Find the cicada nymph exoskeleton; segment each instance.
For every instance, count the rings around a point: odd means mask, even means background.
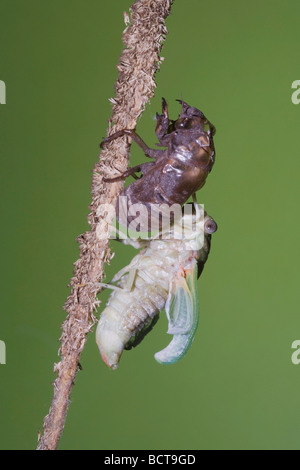
[[[149,158],[154,160],[127,169],[124,173],[115,177],[104,177],[104,181],[112,183],[123,180],[131,175],[136,180],[123,189],[117,202],[117,218],[123,224],[130,223],[130,216],[127,211],[135,204],[143,204],[150,218],[151,204],[182,205],[205,184],[206,180],[214,165],[216,153],[213,138],[217,129],[200,110],[181,100],[177,100],[181,103],[181,112],[176,120],[169,119],[167,103],[163,97],[162,102],[162,114],[156,114],[156,127],[155,132],[159,142],[158,146],[164,148],[156,149],[149,148],[134,129],[122,129],[105,138],[100,145],[104,147],[114,140],[125,136],[135,141]],[[150,225],[150,219],[146,216],[143,223],[143,230]],[[126,208],[122,205],[126,198]],[[140,173],[139,178],[136,173]]]

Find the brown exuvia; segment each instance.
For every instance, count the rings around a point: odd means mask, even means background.
[[[134,130],[128,129],[121,130],[104,139],[100,145],[101,147],[115,139],[124,136],[129,136],[142,148],[146,156],[155,159],[155,161],[144,163],[130,168],[118,177],[103,180],[109,182],[115,182],[120,181],[132,175],[136,180],[122,191],[121,196],[127,196],[127,208],[135,204],[142,204],[148,208],[152,205],[163,204],[170,206],[174,204],[182,205],[204,185],[207,177],[213,166],[215,159],[215,151],[213,139],[215,132],[215,127],[204,115],[201,111],[194,107],[189,106],[185,101],[178,100],[182,106],[181,112],[177,120],[169,120],[167,104],[163,97],[162,102],[162,115],[156,114],[157,122],[155,132],[159,141],[158,145],[167,149],[150,149]],[[137,177],[137,172],[141,172],[141,177]]]

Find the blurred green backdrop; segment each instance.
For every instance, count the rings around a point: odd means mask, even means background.
[[[204,111],[217,128],[215,140],[217,156],[214,168],[198,198],[218,223],[219,231],[214,235],[210,257],[199,283],[201,312],[199,328],[192,349],[180,363],[167,367],[156,363],[152,356],[171,340],[166,334],[167,321],[163,317],[139,347],[123,355],[119,369],[114,373],[102,363],[92,332],[80,361],[83,369],[77,377],[60,449],[300,449],[299,366],[291,364],[292,342],[300,337],[299,292],[299,141],[300,107],[291,103],[291,83],[299,78],[300,4],[298,0],[210,0],[175,0],[167,25],[169,32],[162,54],[165,59],[158,74],[156,95],[138,123],[137,130],[151,147],[156,143],[154,113],[160,110],[161,95],[168,100],[172,118],[181,110],[175,99],[181,98]],[[1,189],[1,253],[2,261],[0,339],[6,342],[7,365],[0,365],[1,414],[0,447],[4,449],[31,449],[36,447],[37,435],[52,398],[53,363],[58,361],[60,326],[65,316],[62,307],[69,291],[67,287],[79,251],[74,237],[86,230],[92,167],[98,156],[98,145],[105,134],[111,107],[108,98],[112,97],[118,59],[122,49],[123,13],[132,3],[128,0],[106,2],[102,0],[0,0],[0,78],[7,86],[7,104],[0,107]],[[107,280],[130,259],[134,252],[115,243],[116,256],[107,271]],[[143,153],[133,144],[131,160],[134,165],[144,160]]]

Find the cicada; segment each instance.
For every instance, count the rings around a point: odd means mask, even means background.
[[[134,140],[142,149],[147,157],[154,158],[152,162],[143,163],[137,166],[130,168],[124,173],[112,179],[104,178],[104,181],[111,182],[121,181],[131,175],[135,177],[135,181],[125,188],[120,195],[117,206],[117,215],[120,222],[124,225],[131,220],[127,210],[135,204],[143,204],[149,213],[152,204],[166,204],[170,206],[174,204],[182,205],[205,184],[208,175],[212,169],[215,159],[215,148],[213,140],[216,131],[215,127],[200,110],[181,100],[176,100],[181,103],[182,108],[177,120],[169,120],[166,100],[162,98],[162,115],[156,114],[156,127],[155,132],[159,141],[158,145],[166,149],[150,149],[133,129],[123,129],[105,138],[100,145],[102,147],[118,137],[127,136]],[[126,207],[121,203],[126,195]],[[147,230],[145,220],[143,230]],[[140,178],[135,174],[141,172]]]
[[[114,276],[111,283],[103,286],[111,288],[112,292],[105,308],[101,314],[96,333],[96,340],[103,360],[111,369],[116,369],[124,349],[130,349],[138,344],[151,329],[157,320],[161,311],[165,309],[168,320],[168,334],[173,335],[172,340],[166,348],[155,354],[155,358],[159,363],[166,364],[174,363],[184,356],[190,347],[194,338],[198,322],[198,298],[197,279],[202,271],[210,250],[211,234],[217,230],[217,223],[208,215],[204,211],[202,206],[187,204],[182,208],[182,215],[174,221],[172,226],[157,235],[153,240],[129,239],[122,241],[142,250],[132,260],[129,265],[125,267]],[[184,210],[188,207],[196,207],[196,210]]]

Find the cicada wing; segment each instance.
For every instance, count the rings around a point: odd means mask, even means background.
[[[178,280],[178,284],[171,287],[170,294],[166,306],[166,311],[169,321],[168,334],[173,334],[173,339],[165,349],[155,354],[155,358],[159,363],[166,364],[175,363],[184,356],[190,347],[194,338],[198,323],[198,311],[199,307],[198,302],[197,275],[197,264],[195,259],[189,270],[185,270],[185,276]]]
[[[167,333],[172,335],[186,333],[190,330],[192,325],[192,321],[193,303],[192,294],[185,278],[181,276],[175,281],[171,285],[168,298],[165,307],[166,312],[168,320],[168,329]]]
[[[181,359],[187,352],[191,345],[193,338],[187,334],[182,335],[174,335],[172,340],[167,347],[162,350],[154,355],[156,361],[160,363],[165,365],[174,363]]]

